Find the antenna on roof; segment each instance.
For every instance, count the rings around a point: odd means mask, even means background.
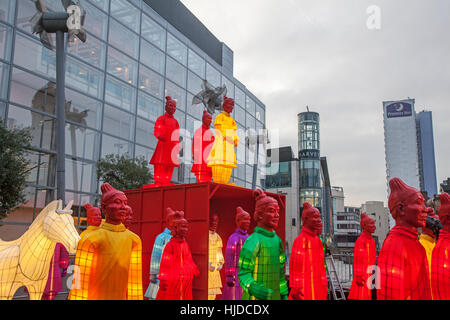
[[[310,112],[309,109],[308,105],[307,104],[306,108],[308,112]]]

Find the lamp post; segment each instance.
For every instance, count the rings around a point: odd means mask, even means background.
[[[66,12],[48,12],[46,8],[43,0],[36,0],[35,4],[37,11],[31,20],[33,33],[39,34],[41,42],[44,46],[50,50],[54,50],[52,38],[50,34],[56,33],[56,108],[57,170],[57,199],[61,200],[65,203],[65,89],[65,41],[64,39],[65,33],[69,33],[69,41],[73,41],[74,36],[78,37],[82,42],[86,42],[86,33],[83,28],[85,17],[85,11],[78,1],[77,5],[73,0],[60,0]]]

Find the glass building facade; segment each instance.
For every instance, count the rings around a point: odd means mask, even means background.
[[[315,207],[321,209],[322,205],[321,169],[320,156],[320,130],[319,123],[320,121],[319,114],[315,112],[304,112],[298,114],[298,131],[299,169],[300,205],[304,202],[308,202]]]
[[[247,129],[257,130],[265,128],[265,105],[232,76],[232,51],[222,43],[217,43],[223,47],[225,67],[209,56],[198,46],[164,19],[143,0],[80,0],[87,13],[84,26],[88,35],[85,44],[77,40],[67,44],[66,69],[66,169],[66,201],[74,200],[74,216],[84,216],[82,205],[95,200],[99,193],[99,183],[96,176],[96,161],[108,154],[126,154],[130,157],[143,156],[150,161],[157,142],[153,134],[155,120],[164,113],[164,98],[167,94],[178,101],[175,116],[184,132],[180,160],[181,166],[174,171],[173,183],[195,183],[195,177],[190,171],[192,163],[191,149],[193,132],[201,125],[203,105],[192,105],[193,96],[201,91],[202,78],[216,86],[227,85],[227,96],[235,99],[235,107],[232,115],[237,123],[241,143],[237,149],[238,168],[233,171],[232,181],[243,187],[251,187],[254,154],[245,148],[245,137]],[[32,34],[30,20],[36,11],[33,0],[1,0],[0,5],[0,117],[7,127],[30,127],[33,138],[30,156],[32,170],[27,182],[27,202],[25,206],[30,213],[20,222],[29,224],[34,217],[56,194],[55,95],[56,53],[47,49],[40,43],[38,36]],[[63,11],[60,1],[45,0],[48,10]],[[256,186],[261,187],[259,178]]]

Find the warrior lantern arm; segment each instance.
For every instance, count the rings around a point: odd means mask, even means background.
[[[284,267],[286,258],[285,256],[284,247],[282,242],[280,238],[279,242],[280,242],[279,252],[280,250],[280,294],[282,298],[283,299],[287,300],[288,292],[288,288],[285,273],[285,269]]]
[[[85,237],[80,240],[78,244],[77,249],[75,260],[75,266],[72,287],[68,299],[71,300],[88,300],[89,279],[90,277],[92,264],[97,251],[96,245],[90,241],[88,237]]]
[[[237,239],[230,238],[227,244],[227,245],[225,253],[226,258],[225,261],[225,275],[228,279],[236,281],[235,276],[237,272],[237,268],[239,261],[239,257],[237,254],[237,243],[238,243]]]
[[[305,239],[297,238],[293,244],[290,262],[289,268],[290,270],[289,275],[290,273],[290,286],[294,292],[293,293],[295,294],[299,293],[303,294],[305,283],[304,285],[305,279],[305,250],[306,243]]]
[[[159,272],[161,260],[165,243],[164,238],[160,235],[156,237],[153,248],[151,256],[150,265],[150,275],[155,275],[157,276]]]
[[[128,277],[128,289],[127,300],[143,300],[142,272],[142,245],[140,239],[136,239],[136,240],[131,253],[129,270]]]
[[[224,257],[222,251],[223,244],[221,239],[220,236],[219,236],[217,248],[216,258],[218,270],[220,270],[222,267],[224,263]]]
[[[368,267],[370,263],[368,263],[369,257],[369,251],[368,242],[361,241],[362,239],[358,240],[360,241],[356,241],[355,245],[354,254],[354,260],[353,264],[354,268],[354,277],[357,281],[360,280],[364,279],[367,269],[366,271],[367,265]]]

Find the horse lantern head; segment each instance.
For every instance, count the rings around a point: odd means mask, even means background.
[[[51,210],[45,218],[44,223],[44,233],[46,237],[55,242],[63,244],[70,254],[75,254],[76,252],[78,242],[81,238],[75,228],[71,209],[73,201],[70,201],[68,205],[63,209],[61,200],[58,200],[58,205],[56,210]]]

